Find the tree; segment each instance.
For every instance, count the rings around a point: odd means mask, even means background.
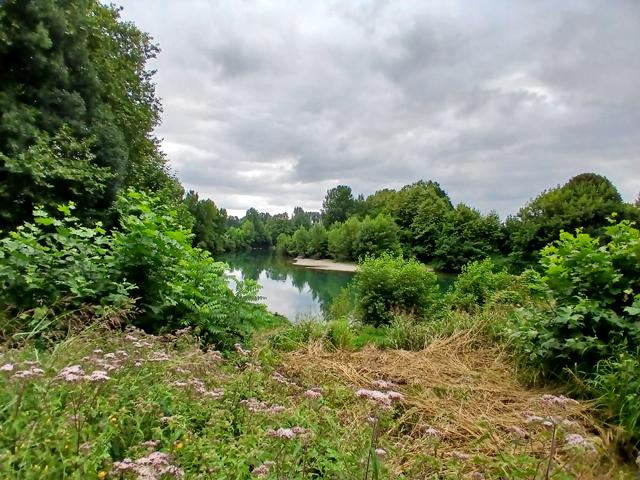
[[[293,226],[296,230],[302,227],[306,228],[310,228],[311,222],[308,214],[300,207],[295,207],[293,212],[292,221]]]
[[[312,227],[310,231],[309,246],[307,254],[315,257],[320,258],[326,257],[328,250],[328,239],[327,232],[323,224],[317,223]]]
[[[193,191],[189,191],[186,196],[184,202],[189,211],[194,216],[194,224],[192,230],[194,234],[193,245],[214,252],[224,251],[225,247],[224,237],[226,220],[226,211],[219,209],[211,199],[200,200],[198,194]]]
[[[155,190],[170,189],[176,197],[181,194],[180,188],[167,171],[165,160],[152,133],[159,120],[160,105],[155,95],[152,73],[145,65],[158,51],[147,34],[119,18],[119,9],[93,1],[7,0],[0,7],[0,183],[0,228],[14,226],[30,218],[33,205],[45,202],[76,200],[86,208],[78,214],[94,215],[107,210],[119,189],[134,183],[138,189]],[[49,144],[54,154],[61,137],[87,149],[88,154],[69,158],[69,168],[54,168],[53,172],[47,171],[51,164],[60,165],[60,159],[46,160],[41,154]],[[41,159],[18,169],[12,168],[30,148],[38,149]],[[92,171],[102,186],[96,190],[94,182],[88,182],[86,191],[77,181],[79,173]],[[45,189],[41,189],[42,174],[47,176]]]
[[[282,234],[289,234],[293,233],[294,229],[293,225],[289,218],[288,214],[286,213],[277,214],[270,217],[268,219],[265,223],[265,228],[272,244],[275,245],[277,242],[277,238]]]
[[[355,206],[355,202],[353,197],[351,188],[348,186],[340,185],[327,191],[327,193],[323,202],[322,216],[324,224],[328,227],[337,222],[343,222],[353,213]]]
[[[586,173],[575,176],[563,185],[543,192],[521,209],[516,216],[507,219],[506,228],[509,238],[512,259],[516,265],[524,266],[533,262],[538,258],[539,252],[544,246],[558,238],[561,231],[573,232],[577,227],[583,227],[585,232],[599,237],[608,223],[608,218],[614,213],[619,213],[625,219],[633,216],[630,207],[624,204],[616,187],[605,177],[592,173]]]
[[[243,220],[243,228],[249,222],[252,226],[247,228],[247,232],[251,231],[250,236],[247,236],[247,240],[251,239],[250,241],[250,245],[255,248],[263,248],[272,244],[264,224],[262,215],[254,208],[247,209],[247,211]]]
[[[353,254],[355,258],[363,258],[367,255],[379,255],[385,252],[396,255],[401,252],[401,247],[398,238],[399,229],[391,217],[387,215],[381,214],[374,218],[367,216],[360,224],[353,246]]]
[[[305,227],[301,227],[293,234],[292,239],[292,253],[301,256],[306,256],[309,249],[310,239],[310,235],[309,231]]]
[[[334,224],[328,233],[328,250],[331,257],[341,260],[347,260],[356,258],[354,251],[356,239],[360,230],[361,222],[355,217],[351,217],[346,222]]]
[[[436,249],[434,255],[434,260],[439,269],[453,271],[460,271],[465,264],[472,261],[480,260],[498,253],[503,233],[498,215],[494,211],[484,217],[479,211],[462,204],[458,204],[455,209],[450,210],[445,216],[439,236],[436,242]]]
[[[420,201],[417,206],[413,219],[410,226],[414,254],[420,259],[424,261],[429,261],[434,258],[438,239],[440,237],[446,216],[453,208],[447,195],[434,184],[426,185]]]

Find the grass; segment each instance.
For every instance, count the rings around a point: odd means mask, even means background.
[[[636,478],[617,463],[608,446],[606,433],[590,415],[591,405],[543,396],[554,393],[524,388],[502,349],[486,343],[477,331],[463,330],[432,342],[423,350],[413,351],[376,348],[370,345],[357,350],[342,337],[352,335],[339,327],[328,342],[316,326],[302,326],[303,334],[283,350],[272,348],[274,342],[262,333],[251,351],[225,355],[200,350],[190,332],[155,337],[132,329],[118,334],[98,327],[70,337],[51,351],[36,349],[32,343],[1,351],[0,366],[13,365],[0,372],[0,478],[34,479],[89,478],[304,479],[547,478],[566,479]],[[404,398],[386,404],[362,398],[362,390],[396,391]],[[93,381],[87,378],[95,371],[104,371],[108,379]]]

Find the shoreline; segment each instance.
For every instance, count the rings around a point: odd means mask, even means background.
[[[292,263],[294,266],[298,266],[315,270],[337,271],[344,272],[350,272],[352,273],[357,271],[357,265],[352,263],[340,262],[328,259],[317,259],[319,260],[308,258],[295,258]]]

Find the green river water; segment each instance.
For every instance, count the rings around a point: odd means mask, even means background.
[[[322,271],[293,265],[290,259],[278,255],[272,250],[262,250],[245,252],[229,253],[217,257],[217,259],[226,262],[230,267],[232,274],[241,279],[249,278],[257,281],[262,285],[261,296],[270,311],[281,314],[293,321],[304,316],[327,313],[332,300],[351,280],[354,274],[349,272]],[[447,275],[439,275],[440,284],[443,291],[452,284],[454,277]]]

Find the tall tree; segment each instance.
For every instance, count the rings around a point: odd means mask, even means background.
[[[104,211],[121,187],[135,184],[138,189],[158,190],[171,187],[173,196],[179,193],[179,187],[169,174],[152,131],[159,121],[160,107],[146,62],[158,53],[150,38],[130,23],[120,20],[118,9],[95,0],[5,0],[0,6],[0,228],[14,226],[28,218],[34,204],[74,200],[84,205],[86,213]],[[62,138],[69,144],[81,145],[89,154],[78,156],[62,149],[69,168],[61,168],[61,158],[54,158]],[[100,189],[94,183],[83,189],[76,172],[95,172]],[[30,155],[30,161],[22,162],[20,155]],[[35,160],[33,148],[38,150],[39,159]],[[43,154],[48,148],[55,154]]]
[[[616,188],[606,177],[592,173],[584,173],[574,177],[565,184],[543,192],[526,205],[514,216],[507,219],[506,228],[509,238],[512,259],[518,265],[526,265],[536,261],[540,250],[549,243],[557,239],[562,230],[571,232],[580,227],[587,233],[597,236],[601,235],[603,227],[608,224],[608,218],[615,213],[620,214],[625,219],[633,216],[629,205],[623,203],[621,196]]]
[[[329,226],[337,222],[343,222],[354,212],[355,204],[351,188],[345,185],[340,185],[327,191],[323,204],[322,215],[323,221],[326,226]]]

